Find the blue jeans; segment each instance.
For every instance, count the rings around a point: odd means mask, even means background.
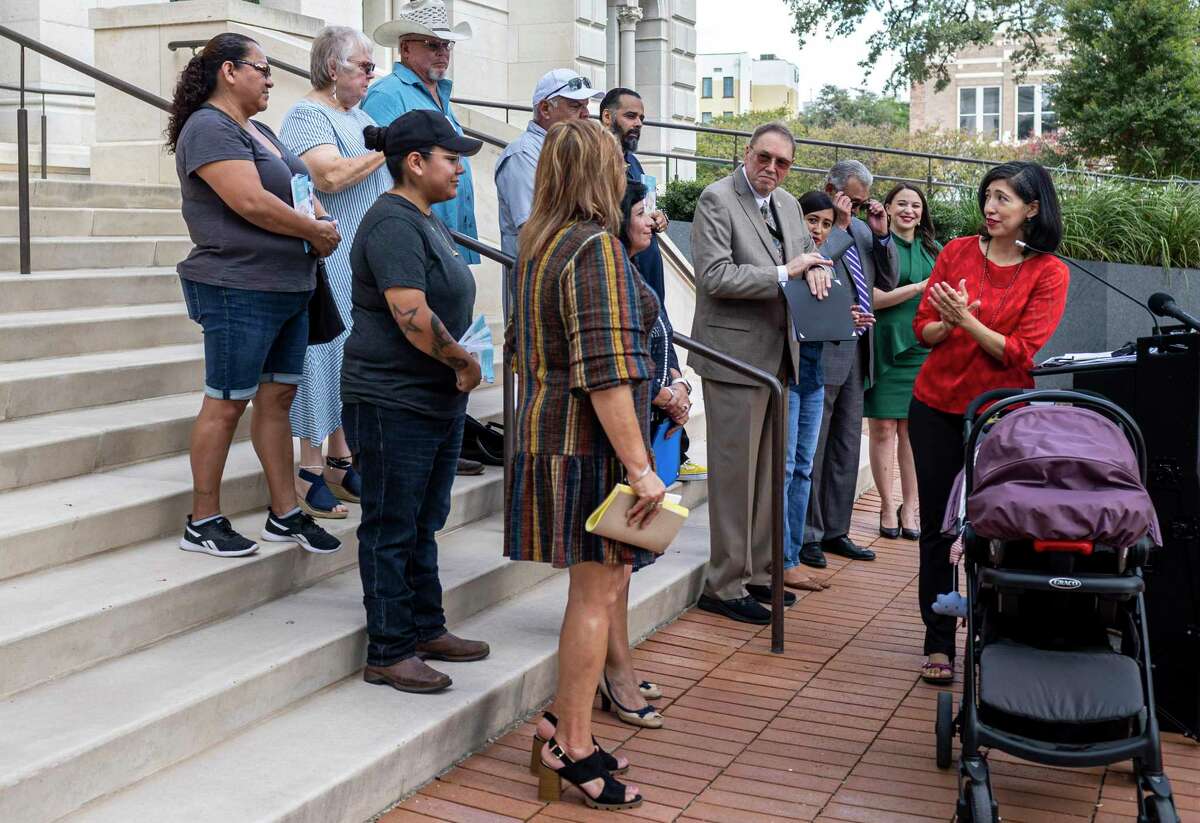
[[[418,643],[431,641],[446,632],[435,535],[445,525],[451,505],[451,492],[462,442],[464,415],[443,419],[362,403],[346,403],[343,409],[344,431],[362,476],[361,521],[358,531],[359,561],[367,620],[368,639],[367,662],[373,666],[388,666],[414,655]]]
[[[793,382],[788,391],[788,444],[785,465],[784,491],[786,504],[784,539],[784,569],[799,566],[799,556],[803,543],[812,479],[813,462],[819,439],[824,405],[824,387],[820,384],[814,389],[807,389]]]
[[[204,335],[205,363],[205,394],[217,399],[246,400],[254,397],[261,383],[301,384],[308,339],[308,304],[312,292],[272,292],[224,287],[183,279],[181,283],[189,318],[201,325]]]

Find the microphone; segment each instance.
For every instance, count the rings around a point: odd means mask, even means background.
[[[1171,295],[1162,292],[1151,295],[1148,301],[1148,305],[1151,311],[1156,315],[1164,317],[1170,317],[1179,321],[1194,331],[1200,331],[1200,320],[1178,307]]]
[[[1097,274],[1091,271],[1072,258],[1068,258],[1053,252],[1037,249],[1020,240],[1014,240],[1015,245],[1033,252],[1050,255],[1082,271],[1105,286],[1126,298],[1150,314],[1155,335],[1162,335],[1157,319],[1156,314],[1162,314],[1151,310],[1151,308],[1134,297]],[[1170,300],[1169,295],[1161,295]]]

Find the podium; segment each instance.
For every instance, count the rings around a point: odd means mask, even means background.
[[[1130,413],[1142,431],[1147,450],[1148,473],[1147,484],[1163,532],[1163,547],[1153,553],[1144,571],[1146,586],[1145,598],[1158,711],[1162,727],[1200,738],[1200,335],[1179,327],[1166,329],[1164,334],[1138,338],[1136,357],[1033,368],[1034,378],[1070,374],[1074,389],[1103,395]]]

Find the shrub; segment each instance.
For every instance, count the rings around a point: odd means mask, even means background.
[[[677,179],[668,182],[665,191],[657,200],[657,205],[667,216],[671,221],[680,221],[691,222],[699,198],[707,183],[697,180],[686,180]]]

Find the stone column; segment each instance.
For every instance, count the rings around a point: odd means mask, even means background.
[[[636,63],[636,36],[637,24],[643,17],[642,9],[635,5],[617,7],[617,17],[620,31],[619,66],[619,83],[622,87],[636,89],[635,67]]]

